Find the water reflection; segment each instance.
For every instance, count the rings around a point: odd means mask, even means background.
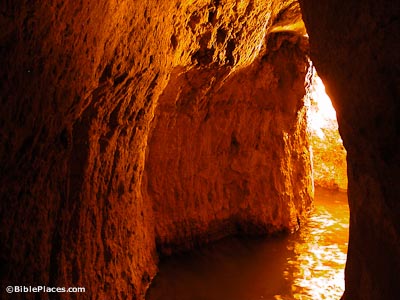
[[[346,260],[349,220],[349,215],[346,195],[343,193],[336,193],[321,189],[317,189],[316,194],[315,210],[310,218],[308,224],[302,228],[297,237],[290,238],[290,247],[293,247],[294,252],[294,256],[288,259],[288,266],[285,274],[288,280],[292,282],[292,290],[293,294],[288,298],[281,295],[275,296],[275,299],[340,299],[344,289],[344,269]]]
[[[343,292],[344,278],[344,266],[346,258],[348,235],[348,210],[346,194],[340,193],[334,193],[321,189],[316,189],[316,195],[315,210],[308,222],[298,233],[290,236],[271,239],[244,239],[230,238],[190,253],[173,257],[161,262],[159,275],[155,278],[146,298],[150,300],[218,300],[224,299],[235,300],[281,299],[285,300],[292,299],[310,300],[323,299],[339,299]]]

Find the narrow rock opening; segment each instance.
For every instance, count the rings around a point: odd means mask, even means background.
[[[310,135],[311,156],[313,165],[313,180],[315,186],[321,187],[333,190],[347,191],[347,173],[346,152],[340,134],[336,116],[336,112],[329,97],[326,92],[324,84],[311,63],[306,78],[306,87],[307,91],[305,103],[308,109],[308,128]]]

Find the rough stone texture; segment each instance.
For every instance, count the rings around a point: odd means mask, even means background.
[[[41,284],[61,286],[86,286],[86,298],[124,298],[128,295],[140,295],[149,282],[149,277],[156,271],[154,244],[150,222],[151,214],[150,206],[142,201],[140,183],[148,129],[156,98],[166,80],[165,70],[169,65],[164,59],[166,51],[172,52],[159,20],[149,17],[171,7],[139,7],[128,1],[118,3],[107,1],[74,2],[54,1],[38,2],[9,1],[2,3],[2,22],[7,30],[1,35],[1,83],[2,106],[1,115],[1,198],[1,237],[3,248],[1,255],[2,277],[4,284]],[[172,19],[164,25],[172,28]],[[33,294],[24,296],[33,298]]]
[[[343,299],[355,300],[398,299],[400,282],[400,197],[399,175],[400,171],[400,101],[400,50],[400,3],[395,1],[312,1],[301,1],[303,16],[310,38],[311,56],[333,102],[337,112],[339,127],[348,155],[348,188],[350,212],[350,235],[348,255],[345,275],[346,289]]]
[[[333,190],[347,191],[347,167],[346,158],[347,154],[339,134],[336,120],[331,122],[330,127],[323,128],[323,132],[324,136],[320,136],[315,134],[310,136],[310,142],[312,149],[312,160],[314,185],[317,186]]]
[[[174,72],[169,83],[159,99],[154,129],[148,144],[148,155],[146,160],[147,182],[149,201],[153,202],[157,245],[161,252],[168,253],[177,249],[189,248],[199,243],[235,233],[256,234],[266,234],[285,230],[294,231],[311,207],[312,184],[306,112],[303,100],[305,93],[304,80],[308,65],[306,54],[307,39],[292,33],[274,33],[268,36],[266,51],[250,65],[237,71],[226,78],[229,69],[212,67],[191,70],[187,72]]]
[[[236,70],[228,79],[235,84],[247,74],[255,77],[257,67],[265,67],[269,71],[286,72],[273,63],[270,55],[265,63],[259,62],[245,70],[260,53],[266,32],[292,31],[290,39],[298,39],[294,33],[303,31],[296,8],[286,9],[294,1],[133,1],[129,0],[113,1],[26,1],[1,1],[0,8],[0,98],[0,194],[1,286],[14,285],[86,286],[85,295],[69,294],[67,299],[140,299],[156,271],[156,253],[152,202],[142,196],[145,150],[159,96],[163,94],[164,101],[173,81],[179,78],[178,65],[193,77],[213,69],[222,68],[214,76],[220,81]],[[272,106],[262,112],[270,121],[252,121],[250,108],[251,92],[243,95],[241,104],[226,115],[228,121],[252,122],[255,126],[263,126],[274,134],[281,150],[293,156],[284,158],[282,153],[276,156],[277,162],[269,168],[289,168],[298,155],[305,161],[304,169],[296,162],[293,175],[289,169],[265,171],[258,179],[274,175],[277,181],[284,177],[286,182],[276,182],[279,201],[287,200],[301,209],[306,203],[293,202],[293,197],[300,194],[300,186],[283,187],[298,176],[303,177],[308,166],[303,149],[294,150],[297,144],[304,146],[301,133],[302,111],[296,116],[301,94],[300,81],[290,73],[264,76],[282,80],[268,98]],[[229,159],[233,166],[228,172],[233,181],[231,194],[236,188],[256,196],[263,184],[248,180],[244,143],[256,137],[256,131],[250,133],[244,124],[228,124],[233,129],[224,131],[220,139],[224,148],[238,154],[225,156],[225,166]],[[223,92],[217,93],[218,82],[213,82],[212,87],[216,103],[222,107],[234,96],[234,91],[220,83]],[[290,217],[285,215],[285,220],[272,225],[278,228],[294,225]],[[262,167],[273,159],[259,157],[252,164]],[[289,135],[285,138],[279,130],[268,125],[273,119]],[[47,298],[47,294],[24,294],[19,296],[30,299]],[[266,136],[260,136],[260,151],[271,143]],[[213,106],[212,118],[225,116],[223,110]],[[248,110],[241,120],[238,113],[241,106]],[[283,110],[275,117],[269,110],[273,108]],[[283,89],[296,85],[295,91],[287,93]],[[243,172],[243,178],[234,173],[235,168]],[[285,97],[296,96],[278,101],[279,92]],[[209,136],[212,130],[210,120],[207,124]],[[216,147],[217,138],[209,145]],[[255,143],[248,148],[255,152]],[[301,69],[293,69],[301,76]],[[67,297],[59,294],[50,297]],[[255,220],[265,224],[267,220]]]

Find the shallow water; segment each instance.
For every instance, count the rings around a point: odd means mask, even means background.
[[[149,289],[146,300],[222,300],[299,299],[303,300],[340,299],[344,289],[344,268],[346,259],[348,235],[348,213],[347,197],[345,193],[333,192],[322,189],[316,189],[315,196],[315,209],[307,223],[303,225],[300,231],[292,235],[277,238],[259,239],[228,238],[221,241],[192,252],[167,258],[160,263],[160,270]]]

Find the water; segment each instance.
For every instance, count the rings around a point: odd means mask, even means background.
[[[146,300],[258,300],[262,299],[280,300],[299,299],[303,300],[340,299],[344,289],[344,268],[346,259],[348,235],[348,213],[347,197],[345,193],[332,192],[324,189],[316,189],[315,200],[315,210],[310,217],[308,223],[303,225],[301,230],[295,234],[278,238],[260,239],[227,238],[221,241],[192,252],[168,258],[160,263],[160,270],[148,292]]]

